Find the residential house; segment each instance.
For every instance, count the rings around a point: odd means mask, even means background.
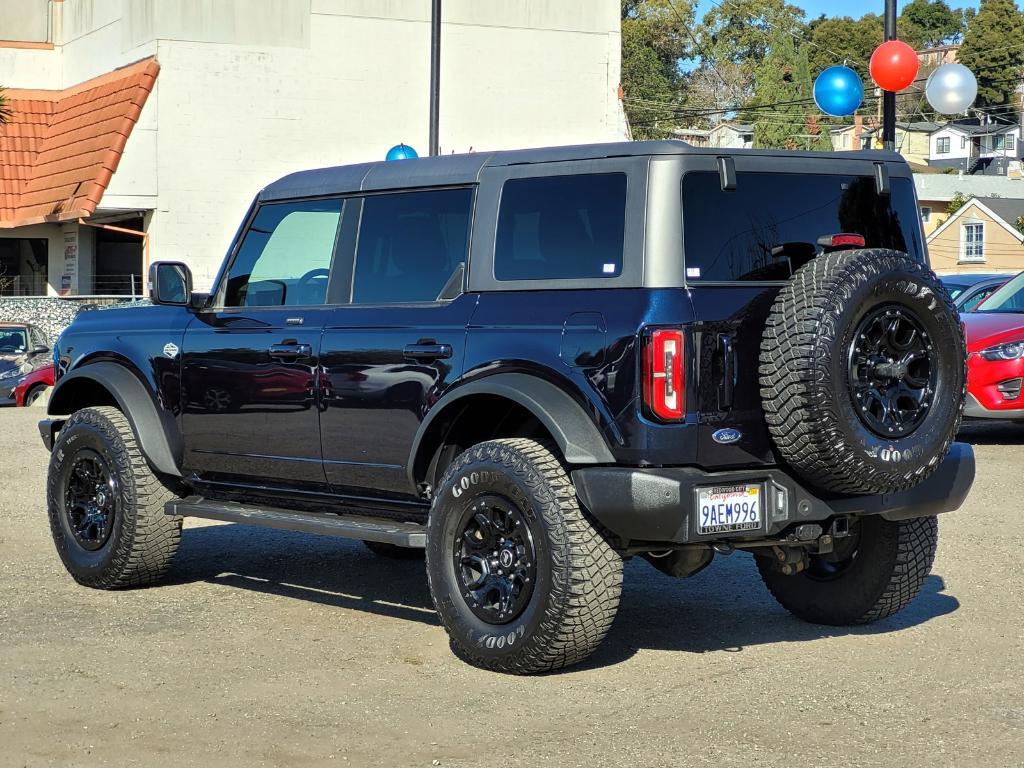
[[[930,235],[927,239],[932,268],[941,273],[1000,272],[1015,273],[1024,269],[1024,199],[990,198],[972,198]]]
[[[919,51],[917,53],[921,70],[928,71],[932,70],[944,64],[955,63],[961,46],[957,44],[947,45],[937,46]]]
[[[985,124],[965,122],[950,122],[932,132],[930,136],[930,148],[928,164],[938,168],[954,168],[968,174],[1006,176],[1012,171],[1019,171],[1021,160],[1024,156],[1024,147],[1021,142],[1021,125],[1017,123],[996,122]]]
[[[710,146],[710,130],[691,128],[678,128],[673,131],[673,138],[686,142],[691,145],[697,147],[706,147]]]
[[[855,116],[853,125],[835,126],[830,129],[832,147],[836,151],[856,151],[863,148],[865,134],[867,133],[862,116]]]
[[[1024,198],[1024,180],[995,176],[936,173],[915,173],[914,178],[924,230],[927,237],[944,223],[949,216],[946,212],[949,203],[958,195],[968,198]]]
[[[382,159],[390,146],[403,142],[427,154],[431,3],[333,0],[4,0],[0,25],[0,81],[8,90],[13,118],[0,135],[0,293],[78,295],[141,292],[147,242],[151,258],[184,260],[194,270],[198,290],[208,288],[234,233],[261,186],[298,169]],[[440,99],[440,145],[443,153],[618,140],[625,136],[620,101],[620,8],[617,0],[522,0],[506,3],[447,0],[443,5]]]
[[[924,121],[918,122],[898,122],[896,132],[896,150],[909,162],[914,164],[925,165],[929,164],[930,149],[929,138],[931,134],[941,126],[936,123]],[[878,126],[870,130],[864,132],[863,149],[883,149],[882,128]]]
[[[709,135],[709,146],[719,148],[753,148],[754,125],[728,122],[722,122],[712,128]]]

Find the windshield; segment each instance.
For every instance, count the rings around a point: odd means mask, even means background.
[[[27,351],[27,345],[26,332],[21,329],[0,329],[0,355],[20,354]]]
[[[1021,273],[996,291],[977,307],[975,311],[989,313],[1024,313],[1024,273]]]

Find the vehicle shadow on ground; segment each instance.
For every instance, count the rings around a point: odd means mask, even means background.
[[[969,420],[964,422],[957,436],[957,441],[976,445],[1020,445],[1024,440],[1024,424],[1006,421]]]
[[[718,559],[707,569],[691,579],[674,579],[662,574],[638,557],[627,563],[619,614],[605,643],[579,670],[618,664],[643,649],[699,653],[718,651],[740,652],[751,646],[783,642],[800,642],[840,636],[881,634],[919,625],[957,610],[960,602],[946,593],[943,578],[931,574],[917,599],[899,614],[877,623],[860,627],[829,627],[809,624],[793,618],[774,601],[759,578],[752,556],[740,553]],[[201,581],[410,621],[439,625],[428,591],[423,561],[390,559],[371,554],[360,542],[236,525],[187,527],[168,583]]]

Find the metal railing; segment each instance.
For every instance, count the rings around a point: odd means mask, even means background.
[[[0,274],[0,296],[47,296],[47,281],[45,276],[33,274],[8,276]]]
[[[143,296],[142,276],[138,274],[125,274],[121,275],[96,275],[92,282],[91,290],[85,291],[86,286],[79,286],[79,294],[89,293],[93,295],[114,296]]]

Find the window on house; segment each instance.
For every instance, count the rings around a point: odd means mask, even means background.
[[[937,139],[936,148],[936,154],[948,154],[950,151],[950,137],[941,137]]]
[[[921,206],[920,209],[922,222],[925,223],[931,222],[930,221],[932,213],[932,208],[927,206]]]
[[[966,136],[962,136],[961,139],[961,149],[966,149],[968,141]]]
[[[963,225],[962,232],[962,261],[984,261],[984,224],[980,223],[968,223]]]

